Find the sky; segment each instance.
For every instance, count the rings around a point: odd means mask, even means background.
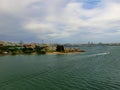
[[[19,42],[20,40],[24,42],[35,42],[56,43],[81,43],[94,42],[96,43],[101,42],[105,43],[105,42],[109,43],[114,42],[120,42],[120,0],[0,0],[0,40],[9,41]]]

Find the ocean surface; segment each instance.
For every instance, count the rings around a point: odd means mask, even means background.
[[[87,51],[88,52],[78,54],[58,55],[21,55],[9,56],[11,55],[4,56],[0,56],[0,90],[120,90],[120,46],[95,46],[93,47],[78,47],[80,48]]]

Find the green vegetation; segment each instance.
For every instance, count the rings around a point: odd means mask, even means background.
[[[41,44],[30,43],[32,44],[21,44],[17,45],[19,44],[9,45],[10,44],[6,45],[1,44],[0,47],[0,55],[12,55],[27,54],[39,54],[37,55],[43,54],[45,54],[48,53],[46,54],[51,53],[64,53],[62,54],[67,53],[81,52],[85,52],[80,50],[79,49],[67,47],[66,48],[62,45],[57,44],[53,45]]]
[[[46,54],[46,50],[45,47],[36,46],[35,48],[35,52],[38,54]]]
[[[64,52],[65,50],[64,51],[64,46],[62,45],[57,45],[56,51],[60,52]]]
[[[46,51],[45,47],[36,46],[35,48],[28,48],[21,46],[0,46],[0,53],[1,55],[4,54],[16,55],[19,54],[35,54],[33,53],[38,54],[45,54],[46,52]]]

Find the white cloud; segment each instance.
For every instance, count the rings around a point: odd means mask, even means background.
[[[47,30],[45,29],[49,30],[50,28],[50,30],[54,29],[54,26],[52,24],[48,23],[41,23],[37,22],[39,23],[35,22],[29,22],[31,23],[27,23],[25,26],[26,29],[33,30]],[[37,33],[37,32],[36,31],[36,33]]]
[[[100,40],[98,39],[106,35],[110,37],[110,38],[115,35],[120,35],[119,31],[120,29],[120,1],[118,0],[101,0],[101,1],[95,8],[89,9],[83,8],[84,3],[82,2],[78,2],[74,0],[26,0],[22,1],[18,0],[1,0],[0,3],[0,12],[5,12],[9,14],[15,15],[20,17],[22,16],[23,21],[21,21],[22,24],[24,29],[28,32],[35,33],[37,38],[43,38],[41,37],[48,38],[61,38],[68,39],[72,37],[73,37],[75,40],[76,38],[77,37],[86,38],[87,41],[89,39]],[[111,33],[111,30],[117,30],[112,32],[114,33]],[[30,16],[29,14],[32,14],[34,11],[34,14]],[[36,18],[36,13],[38,14],[39,12],[39,14]],[[81,34],[83,33],[88,33],[86,34]],[[76,36],[75,38],[72,36]]]
[[[32,3],[37,1],[41,1],[39,0],[21,0],[23,1],[19,0],[0,0],[0,11],[10,14],[15,15],[17,14],[18,16],[20,14],[21,15],[26,12],[27,6]]]
[[[84,31],[85,32],[89,32],[90,35],[87,35],[87,37],[92,39],[96,39],[100,38],[105,35],[110,36],[108,35],[112,36],[110,32],[109,34],[109,30],[112,28],[116,29],[116,26],[119,26],[119,23],[115,21],[117,21],[120,20],[120,4],[115,2],[103,1],[100,3],[100,7],[97,7],[93,9],[85,9],[82,7],[83,3],[77,2],[71,2],[66,5],[67,6],[61,9],[64,11],[57,12],[62,14],[58,15],[57,14],[52,12],[53,15],[48,16],[46,20],[48,20],[48,22],[52,22],[61,23],[65,25],[65,27],[63,29],[62,34],[56,31],[49,35],[49,36],[54,37],[61,37],[59,36],[65,37],[63,36],[69,37],[75,35],[79,32],[79,33]],[[87,29],[81,29],[81,27],[87,27]],[[113,33],[116,35],[119,35],[119,33],[117,32]],[[86,35],[82,35],[80,36],[86,37]]]

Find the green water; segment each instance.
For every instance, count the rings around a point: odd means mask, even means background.
[[[79,47],[81,48],[88,51],[85,53],[78,54],[60,55],[26,55],[6,56],[1,56],[0,59],[0,90],[120,90],[120,47],[118,46],[98,46],[96,47]]]

